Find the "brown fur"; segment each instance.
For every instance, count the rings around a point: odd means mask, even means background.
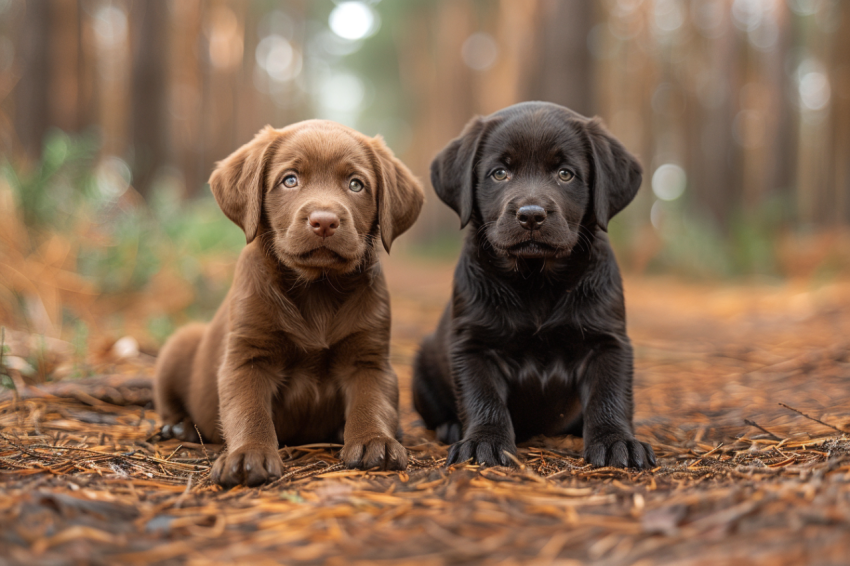
[[[282,474],[278,445],[344,440],[341,458],[349,467],[405,469],[408,454],[395,438],[399,428],[397,379],[389,363],[390,303],[376,248],[379,236],[388,251],[393,239],[412,226],[422,206],[423,192],[417,180],[378,138],[370,138],[332,122],[312,120],[277,130],[267,126],[250,142],[219,163],[209,182],[222,211],[244,230],[248,244],[239,257],[231,290],[209,325],[193,324],[179,330],[164,346],[157,367],[155,403],[163,418],[163,435],[196,441],[195,425],[206,442],[226,442],[227,450],[214,464],[212,479],[224,485],[256,485]],[[314,210],[338,215],[339,224],[332,236],[322,237],[310,228],[309,216]],[[349,189],[354,177],[365,186],[359,193]],[[292,174],[298,181],[294,188],[282,183]]]

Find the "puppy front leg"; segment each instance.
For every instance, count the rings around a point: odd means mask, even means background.
[[[227,487],[243,484],[250,486],[255,486],[281,476],[282,464],[278,451],[278,443],[272,416],[271,404],[278,383],[270,370],[263,363],[252,360],[233,359],[229,352],[219,372],[218,384],[220,397],[221,425],[227,449],[215,462],[212,472],[212,481]]]
[[[342,452],[339,457],[349,468],[393,470],[402,470],[407,468],[407,450],[394,438],[398,427],[398,381],[394,372],[389,368],[364,368],[356,371],[346,381],[346,413]]]
[[[635,439],[633,429],[632,366],[632,351],[629,345],[616,345],[596,353],[588,362],[580,387],[584,424],[584,459],[595,466],[606,466],[644,468],[654,467],[657,461],[650,445]]]
[[[447,459],[447,465],[463,462],[470,460],[485,465],[513,466],[513,461],[505,452],[516,455],[515,433],[506,403],[508,390],[505,378],[499,370],[495,360],[490,359],[491,354],[480,351],[465,350],[461,352],[456,350],[453,354],[452,369],[463,428],[463,439],[451,446]]]
[[[395,470],[403,470],[407,467],[408,459],[406,450],[394,437],[399,424],[398,409],[398,389],[396,376],[390,368],[359,369],[346,380],[346,421],[344,431],[344,445],[340,456],[348,468]]]

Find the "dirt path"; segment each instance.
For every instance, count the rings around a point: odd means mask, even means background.
[[[333,447],[285,448],[286,476],[266,488],[222,491],[207,482],[208,468],[216,448],[156,441],[157,415],[139,407],[104,404],[91,397],[0,400],[0,563],[209,563],[226,562],[455,564],[459,563],[620,564],[846,564],[850,551],[850,433],[850,404],[850,283],[718,287],[659,279],[628,279],[626,284],[631,333],[636,349],[636,419],[639,436],[652,443],[659,457],[659,469],[642,473],[587,467],[579,457],[582,442],[572,438],[538,439],[520,448],[521,470],[442,467],[446,451],[419,425],[409,403],[410,362],[419,338],[433,327],[448,294],[451,265],[388,264],[394,311],[393,360],[401,379],[406,439],[413,461],[406,473],[365,473],[341,469]]]

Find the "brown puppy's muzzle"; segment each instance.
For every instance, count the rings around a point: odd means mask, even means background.
[[[350,210],[338,200],[330,196],[326,198],[311,198],[298,207],[287,227],[278,239],[277,246],[280,258],[291,267],[298,270],[309,279],[319,277],[323,273],[330,271],[345,273],[355,269],[366,248],[364,238],[360,237],[354,225],[355,221]]]
[[[293,249],[303,253],[319,248],[326,248],[349,258],[357,254],[355,249],[358,238],[357,232],[353,224],[352,212],[344,204],[332,196],[325,198],[312,198],[302,204],[298,209],[294,217],[294,222],[289,229],[292,239]]]
[[[340,224],[340,218],[336,213],[326,210],[313,210],[308,216],[308,223],[314,234],[324,239],[333,235]]]

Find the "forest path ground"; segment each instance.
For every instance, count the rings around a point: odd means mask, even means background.
[[[419,339],[432,330],[449,294],[452,265],[393,262],[386,269],[393,297],[393,363],[400,377],[405,444],[410,449],[411,465],[403,474],[343,470],[334,447],[294,447],[281,450],[286,466],[284,478],[262,488],[224,491],[208,482],[209,463],[218,448],[157,440],[158,416],[136,405],[115,405],[98,399],[145,402],[152,360],[143,358],[84,388],[76,384],[50,398],[28,388],[23,399],[0,396],[0,564],[285,563],[365,563],[456,564],[498,563],[573,564],[846,564],[850,551],[850,433],[850,385],[850,281],[729,284],[683,282],[668,278],[626,277],[626,294],[630,333],[636,350],[635,415],[638,436],[654,445],[660,466],[649,472],[589,468],[580,457],[580,438],[539,438],[520,447],[521,469],[444,468],[445,451],[419,423],[410,402],[410,366]]]

